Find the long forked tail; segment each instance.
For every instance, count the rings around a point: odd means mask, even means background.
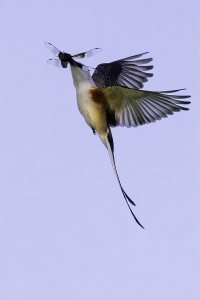
[[[106,144],[110,159],[112,166],[116,176],[118,182],[125,200],[131,213],[138,225],[142,227],[144,230],[144,228],[138,220],[132,210],[130,204],[134,206],[136,205],[128,195],[127,195],[122,186],[118,175],[115,163],[114,154],[114,145],[112,136],[110,128],[109,129],[106,138]]]

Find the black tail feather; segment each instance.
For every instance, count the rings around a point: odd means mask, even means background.
[[[130,204],[134,206],[136,206],[136,205],[131,198],[127,195],[122,186],[118,175],[115,163],[114,154],[114,145],[112,136],[110,128],[109,128],[106,139],[106,142],[108,151],[112,166],[116,176],[118,182],[125,200],[131,213],[138,225],[142,227],[144,230],[144,228],[138,220],[134,214],[131,208]]]

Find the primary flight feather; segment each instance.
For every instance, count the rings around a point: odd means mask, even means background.
[[[125,200],[134,219],[143,228],[144,228],[138,220],[132,210],[131,205],[135,205],[132,199],[127,195],[122,186],[116,168],[114,156],[114,144],[110,127],[122,126],[129,127],[136,127],[140,125],[151,123],[181,110],[189,110],[182,106],[191,103],[188,101],[184,101],[181,99],[189,98],[188,94],[184,96],[173,94],[181,90],[166,91],[164,92],[156,92],[141,90],[143,84],[154,74],[145,72],[154,68],[151,65],[143,66],[152,61],[152,58],[143,59],[139,58],[147,52],[108,63],[99,64],[94,71],[93,75],[90,74],[90,68],[74,60],[75,59],[90,57],[100,52],[101,48],[95,48],[89,51],[83,52],[72,56],[68,53],[62,52],[51,44],[46,42],[45,45],[55,56],[55,58],[49,59],[48,63],[54,66],[65,68],[70,64],[74,85],[76,89],[78,109],[93,132],[98,134],[102,142],[108,150],[109,155],[116,177]]]

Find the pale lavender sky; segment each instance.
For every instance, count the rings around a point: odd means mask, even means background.
[[[1,243],[0,266],[0,299],[5,300],[80,300],[84,299],[107,300],[180,300],[199,300],[199,245],[199,199],[198,154],[199,120],[199,14],[198,1],[104,1],[31,1],[2,1],[0,12],[1,70],[0,125],[0,239]],[[98,137],[94,136],[77,109],[75,90],[72,82],[70,69],[60,69],[49,66],[46,61],[53,56],[44,46],[45,41],[50,42],[60,49],[73,54],[97,47],[103,48],[102,53],[82,61],[87,65],[93,66],[147,51],[151,52],[145,57],[153,57],[154,75],[145,85],[145,89],[158,91],[182,88],[188,88],[182,94],[192,94],[190,111],[177,113],[161,121],[135,129],[117,128],[113,130],[117,168],[124,188],[136,203],[134,212],[146,229],[141,229],[134,221],[126,205],[114,175],[107,152]]]

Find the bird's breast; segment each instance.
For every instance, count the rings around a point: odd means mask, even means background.
[[[106,131],[107,130],[106,111],[106,100],[103,94],[96,88],[91,86],[88,88],[81,87],[83,88],[77,90],[77,97],[78,107],[80,112],[89,126],[94,128],[99,134]]]

